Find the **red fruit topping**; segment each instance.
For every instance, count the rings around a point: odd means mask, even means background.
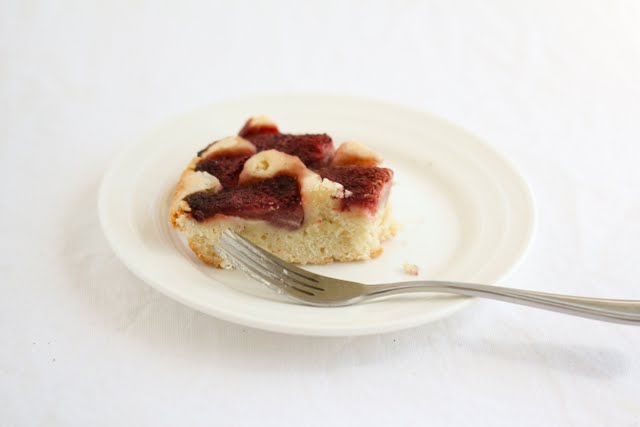
[[[218,178],[224,188],[228,188],[237,186],[239,176],[247,159],[253,155],[252,151],[241,150],[243,151],[216,153],[199,161],[196,165],[195,171],[205,171]]]
[[[388,191],[388,186],[393,176],[393,171],[387,168],[350,166],[339,166],[335,167],[327,167],[316,170],[319,175],[332,181],[342,184],[344,188],[352,193],[349,197],[343,198],[341,208],[349,211],[351,206],[356,206],[363,207],[375,212],[379,205],[380,201],[387,197]]]
[[[240,131],[239,130],[238,136],[245,138],[250,138],[250,137],[262,134],[279,134],[279,129],[275,124],[271,123],[263,123],[265,124],[257,123],[257,125],[253,118],[248,120]]]
[[[199,222],[218,214],[240,217],[250,219],[259,219],[268,221],[277,226],[290,229],[298,228],[302,223],[304,216],[299,186],[296,179],[289,176],[282,175],[273,178],[238,187],[216,192],[209,190],[194,193],[184,198],[191,208],[191,215]]]
[[[255,145],[258,151],[262,151],[270,149],[275,149],[282,152],[299,157],[302,162],[309,167],[321,167],[329,163],[334,153],[334,148],[331,138],[325,134],[304,134],[300,135],[286,134],[262,134],[246,138]]]

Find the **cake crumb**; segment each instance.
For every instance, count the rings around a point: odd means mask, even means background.
[[[403,264],[403,269],[405,273],[409,275],[416,276],[419,274],[419,269],[417,265],[413,264],[412,264],[407,263]]]

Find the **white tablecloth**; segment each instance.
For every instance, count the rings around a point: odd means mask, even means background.
[[[452,2],[399,0],[371,2],[178,2],[141,1],[90,2],[6,1],[0,7],[0,233],[0,426],[205,425],[228,426],[425,425],[640,426],[640,329],[586,320],[484,300],[449,318],[411,330],[376,336],[345,338],[309,338],[274,334],[223,322],[199,313],[161,295],[131,274],[113,254],[97,224],[96,195],[100,177],[127,140],[148,130],[166,118],[224,98],[247,94],[289,91],[313,91],[373,96],[429,110],[460,124],[489,141],[518,164],[536,193],[540,219],[537,237],[526,261],[505,283],[510,286],[567,293],[640,299],[640,143],[640,3],[631,1]]]

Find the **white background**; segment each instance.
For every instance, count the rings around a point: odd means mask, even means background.
[[[482,300],[446,320],[399,333],[355,338],[305,338],[263,332],[213,319],[160,295],[128,272],[112,253],[98,226],[95,197],[101,175],[128,139],[143,133],[173,115],[232,96],[283,91],[312,91],[373,96],[432,111],[471,130],[497,147],[519,166],[538,196],[539,230],[528,258],[504,284],[517,287],[587,295],[640,299],[640,143],[640,3],[631,1],[498,1],[272,2],[268,3],[121,1],[2,1],[0,11],[0,426],[204,425],[229,426],[424,425],[640,426],[640,330]]]

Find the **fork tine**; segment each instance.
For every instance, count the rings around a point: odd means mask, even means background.
[[[315,274],[300,268],[277,257],[256,244],[231,230],[227,230],[222,234],[227,236],[240,244],[248,250],[254,253],[265,261],[270,263],[275,266],[285,269],[304,279],[314,282],[319,282],[319,277]]]
[[[250,263],[247,261],[253,261],[249,256],[235,248],[231,249],[223,244],[215,247],[233,266],[246,273],[255,279],[274,289],[280,293],[284,292],[292,297],[308,301],[304,298],[316,296],[311,292],[285,282],[281,278],[266,274],[268,270],[256,268],[256,263]],[[298,292],[303,295],[297,295],[296,292]]]
[[[254,251],[240,240],[236,239],[236,235],[232,235],[226,231],[222,235],[220,239],[220,243],[225,244],[237,250],[246,255],[251,254],[252,260],[256,260],[260,261],[260,265],[263,269],[267,266],[274,268],[279,268],[279,266],[273,263],[266,259],[262,253]]]
[[[273,289],[281,293],[283,286],[278,285],[273,282],[269,279],[263,275],[263,273],[258,271],[249,265],[240,260],[233,254],[229,252],[221,246],[216,246],[216,250],[235,268],[246,273],[253,278]]]
[[[245,268],[249,269],[255,274],[259,275],[261,279],[269,282],[274,285],[281,287],[290,285],[283,278],[274,273],[266,267],[241,249],[237,247],[231,242],[222,240],[216,248],[222,253],[230,257],[235,263],[242,264]]]
[[[299,291],[313,295],[313,291],[323,291],[323,289],[313,285],[304,282],[294,277],[279,274],[271,270],[269,266],[261,263],[262,258],[257,259],[253,256],[253,252],[249,252],[245,247],[235,240],[227,239],[223,235],[219,246],[228,253],[233,250],[232,254],[239,262],[243,262],[245,265],[249,264],[255,270],[256,274],[260,274],[269,280],[281,283],[284,286],[295,288],[301,286],[308,289]],[[282,267],[276,267],[279,271]]]
[[[325,290],[318,287],[319,281],[316,275],[305,270],[299,268],[279,258],[238,234],[230,230],[226,230],[223,234],[223,238],[227,237],[253,253],[265,262],[273,266],[273,268],[283,269],[290,273],[292,273],[300,279],[304,280],[304,284],[317,290]],[[289,277],[293,279],[290,275]]]

